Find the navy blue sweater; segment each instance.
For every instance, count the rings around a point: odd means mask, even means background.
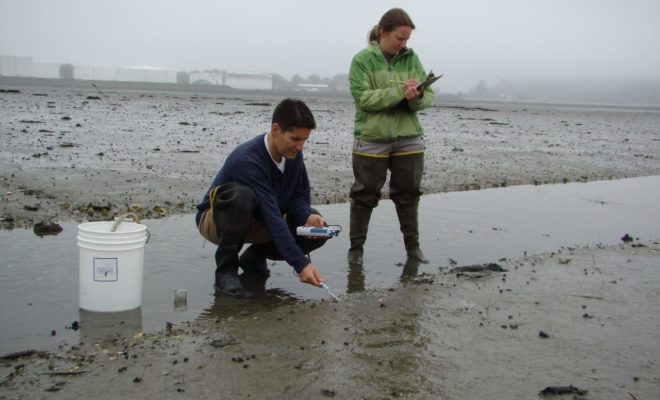
[[[293,160],[286,160],[284,175],[276,166],[266,148],[264,141],[264,133],[248,141],[243,143],[231,152],[211,184],[210,189],[229,182],[236,182],[252,188],[258,198],[261,211],[261,218],[281,256],[299,273],[310,261],[296,243],[294,238],[282,216],[286,213],[296,225],[303,225],[311,213],[310,188],[307,172],[303,160],[303,155],[300,151]],[[202,212],[210,206],[208,190],[204,197],[197,207],[196,223],[199,224]]]

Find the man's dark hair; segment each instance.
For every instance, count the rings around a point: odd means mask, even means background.
[[[316,124],[311,111],[303,101],[297,99],[287,98],[280,102],[276,107],[273,113],[272,123],[277,123],[283,132],[292,131],[297,128],[316,129]]]

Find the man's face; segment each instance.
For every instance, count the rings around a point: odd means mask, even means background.
[[[302,151],[305,143],[308,139],[311,133],[311,129],[305,128],[296,128],[291,131],[287,131],[285,132],[280,129],[279,125],[275,123],[272,130],[273,134],[274,154],[272,155],[276,157],[279,156],[291,160],[295,158],[298,153]]]
[[[404,25],[400,25],[394,30],[390,32],[386,32],[381,30],[380,47],[384,53],[390,55],[394,55],[398,53],[401,49],[405,47],[407,42],[410,37],[412,32],[412,28]]]

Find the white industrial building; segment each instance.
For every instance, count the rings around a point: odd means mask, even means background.
[[[265,74],[246,72],[240,73],[226,73],[224,84],[234,89],[253,90],[273,90],[272,76],[268,74]]]
[[[73,65],[73,79],[82,80],[106,81],[142,82],[165,83],[177,83],[177,72],[149,66],[131,67],[121,67],[89,66]],[[61,64],[53,63],[38,63],[33,61],[31,57],[0,56],[0,75],[4,76],[23,77],[46,78],[63,78],[61,68]]]
[[[116,80],[115,68],[111,67],[87,66],[79,66],[75,65],[77,66],[73,66],[73,79],[80,80],[105,81],[112,81]]]
[[[6,56],[2,55],[4,56],[0,56],[0,75],[5,76],[30,76],[31,70],[32,59],[29,57],[22,57]]]
[[[190,79],[190,83],[195,84],[223,85],[223,75],[218,73],[208,72],[193,72],[189,74]]]
[[[139,82],[168,83],[177,83],[177,75],[175,71],[172,71],[155,67],[148,66],[116,68],[116,81]]]
[[[0,56],[0,76],[47,78],[55,78],[96,81],[142,82],[159,83],[177,83],[177,72],[150,66],[125,67],[92,66],[50,63],[34,63],[31,57]],[[225,85],[234,89],[245,90],[273,90],[272,75],[252,72],[221,73],[209,72],[195,72],[189,74],[189,82],[214,85]]]
[[[297,90],[299,91],[316,92],[323,91],[327,91],[328,89],[328,85],[326,84],[298,84],[297,86]]]
[[[221,73],[211,72],[194,72],[190,74],[190,82],[194,84],[225,85],[234,89],[247,90],[273,90],[272,76],[268,74],[263,74],[251,72]]]
[[[30,77],[45,78],[60,78],[60,65],[55,63],[34,63],[31,57],[0,56],[0,75],[5,76]]]

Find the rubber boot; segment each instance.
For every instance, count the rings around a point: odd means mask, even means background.
[[[408,258],[425,264],[429,263],[428,259],[426,258],[421,249],[419,243],[418,220],[418,203],[416,202],[412,204],[405,206],[396,205],[396,210],[400,225],[400,229],[404,237],[404,243]]]
[[[349,236],[351,245],[347,255],[347,260],[349,265],[354,264],[359,265],[363,265],[363,246],[366,240],[369,223],[373,208],[377,206],[381,196],[381,190],[386,180],[388,167],[388,158],[362,156],[354,153],[352,156],[352,167],[355,180],[351,187],[349,194],[351,200],[350,211],[350,229]]]
[[[418,221],[418,206],[421,193],[420,186],[423,173],[424,159],[424,153],[407,155],[390,157],[391,178],[390,181],[390,197],[395,204],[396,210],[400,225],[400,229],[404,237],[404,242],[408,259],[415,260],[424,263],[429,263],[421,250],[419,244]]]
[[[239,248],[236,246],[219,246],[216,251],[215,258],[216,262],[215,281],[214,285],[216,292],[231,297],[242,299],[254,298],[252,292],[244,288],[239,278],[238,273],[239,263],[238,254]]]
[[[270,271],[267,266],[266,256],[260,253],[258,245],[253,244],[245,250],[239,259],[239,263],[241,268],[247,273],[251,273],[259,276],[266,277],[270,277]]]
[[[421,262],[415,258],[408,257],[405,264],[404,264],[400,278],[401,283],[415,282],[414,281],[418,274],[418,268]]]
[[[363,247],[367,237],[368,227],[373,209],[365,206],[359,205],[352,201],[350,208],[350,230],[349,234],[350,242],[350,247],[348,251],[347,258],[349,265],[362,265],[364,252]]]
[[[213,215],[215,225],[220,238],[215,257],[216,264],[215,285],[216,293],[220,293],[231,297],[243,299],[252,298],[254,294],[244,288],[238,276],[239,262],[238,255],[244,243],[253,214],[258,202],[253,190],[245,186],[231,182],[221,186],[215,195]]]

